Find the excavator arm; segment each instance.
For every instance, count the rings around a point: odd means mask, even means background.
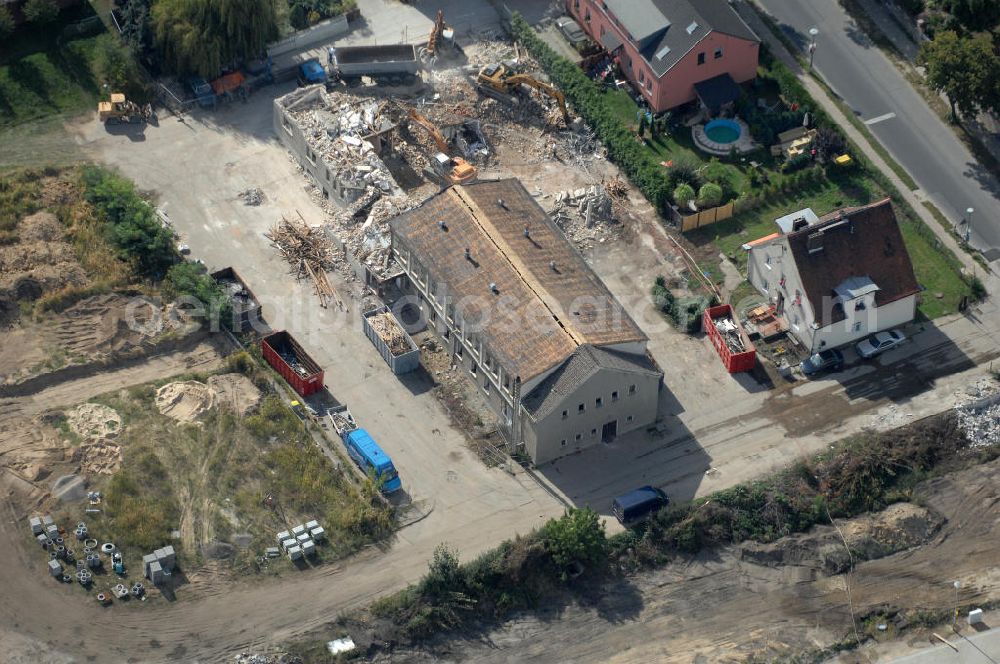
[[[444,137],[434,124],[415,110],[411,108],[408,114],[411,120],[426,130],[441,152],[447,153],[448,149],[448,144]]]
[[[515,74],[506,79],[510,87],[513,88],[520,84],[526,84],[549,96],[557,101],[565,121],[568,123],[570,119],[564,96],[562,92],[553,86],[526,74]]]

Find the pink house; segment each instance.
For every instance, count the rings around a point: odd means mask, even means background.
[[[626,76],[656,113],[698,100],[711,109],[738,98],[740,84],[755,79],[758,61],[759,39],[726,0],[566,0],[567,10],[593,39],[618,60]]]

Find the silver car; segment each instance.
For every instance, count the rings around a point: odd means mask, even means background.
[[[868,337],[857,344],[856,349],[858,353],[862,358],[869,359],[895,347],[903,343],[906,339],[905,335],[898,329],[879,332]]]

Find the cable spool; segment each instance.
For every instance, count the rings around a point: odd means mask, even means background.
[[[102,552],[106,554],[111,554],[116,550],[116,546],[110,542],[105,542],[100,547]],[[96,539],[95,541],[95,547],[96,545]]]

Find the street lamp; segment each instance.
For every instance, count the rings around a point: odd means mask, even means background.
[[[811,38],[811,42],[809,46],[810,61],[809,66],[811,70],[813,66],[813,62],[817,44],[816,39],[820,31],[815,27],[813,27],[808,30],[808,32]]]
[[[958,613],[959,607],[959,591],[961,587],[961,582],[957,580],[952,583],[955,589],[955,607],[953,621],[953,625],[957,624]]]
[[[966,209],[967,222],[965,234],[965,241],[967,244],[970,242],[971,236],[972,220],[974,212],[974,208],[970,207]]]

